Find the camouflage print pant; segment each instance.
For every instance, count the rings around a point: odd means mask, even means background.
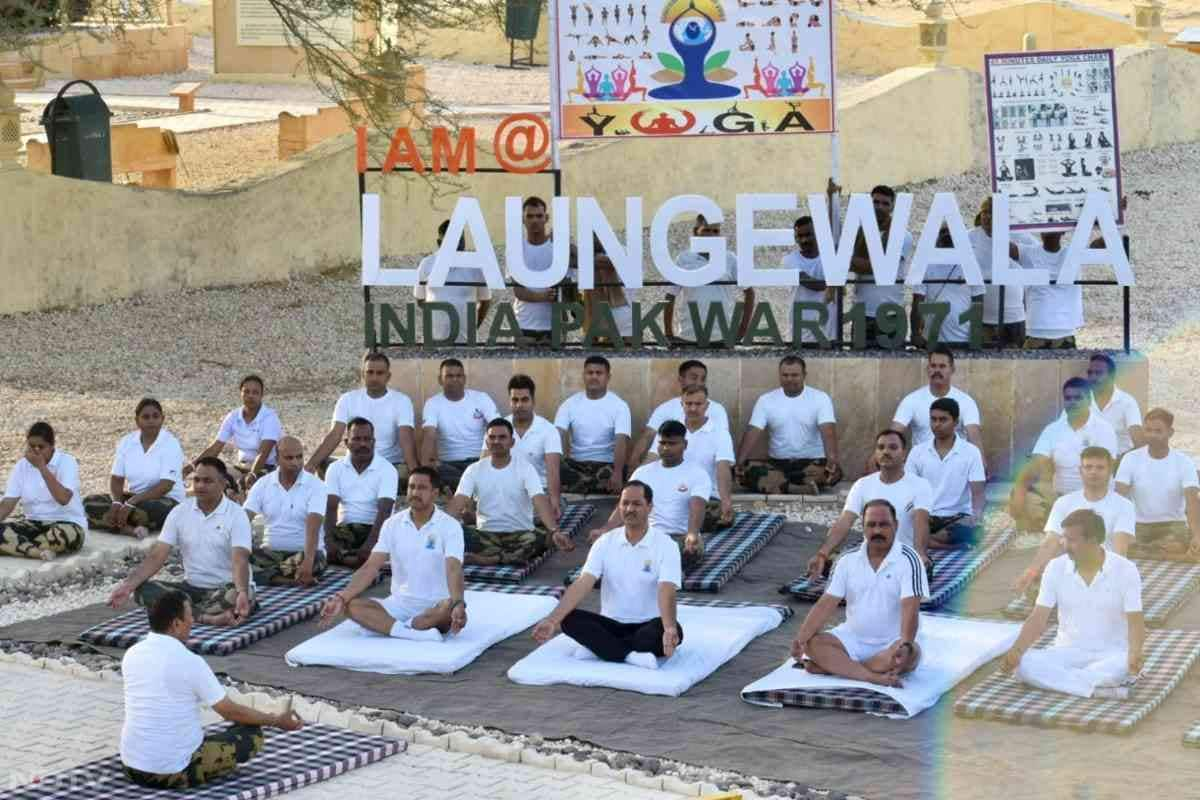
[[[1031,533],[1043,533],[1051,509],[1058,496],[1052,489],[1035,487],[1027,491],[1026,500],[1022,508],[1009,508],[1018,530]]]
[[[257,726],[233,725],[225,730],[206,736],[201,745],[193,754],[187,767],[182,771],[170,774],[147,773],[127,766],[123,767],[126,776],[135,783],[148,788],[180,790],[198,787],[234,772],[238,764],[247,762],[262,751],[264,739],[261,728]]]
[[[151,580],[145,582],[138,587],[134,594],[136,602],[143,607],[150,607],[163,594],[170,591],[182,591],[191,599],[194,617],[218,615],[235,609],[237,592],[235,585],[231,582],[215,588],[206,589],[193,586],[183,581],[179,582]],[[257,610],[259,604],[254,594],[254,587],[252,583],[250,587],[251,601],[251,615]]]
[[[684,551],[685,543],[685,534],[672,534],[671,537],[680,549],[682,562],[682,569],[684,573],[688,573],[698,566],[703,561],[705,552],[705,544],[702,536],[700,547],[689,553]]]
[[[471,526],[463,526],[466,556],[466,563],[481,565],[511,565],[518,566],[528,564],[545,553],[550,548],[550,535],[544,530],[534,530],[505,532],[483,531]]]
[[[1022,349],[1027,350],[1053,350],[1076,349],[1076,341],[1074,336],[1065,337],[1056,339],[1046,339],[1038,337],[1026,336]]]
[[[561,491],[565,493],[599,495],[610,494],[608,484],[613,474],[613,464],[605,462],[581,461],[569,458],[562,458],[560,472]]]
[[[352,555],[367,543],[374,525],[363,523],[342,523],[334,526],[331,536],[332,542],[327,541],[327,548],[331,544],[336,547],[340,554],[329,553],[328,563],[341,564],[343,555]]]
[[[826,459],[772,459],[752,460],[744,467],[742,485],[752,492],[766,494],[790,494],[794,495],[817,494],[837,484],[843,476],[839,466],[836,474],[831,477],[825,471]]]
[[[156,500],[145,501],[137,505],[129,514],[127,524],[131,527],[143,526],[152,531],[160,530],[168,514],[178,504],[175,500],[165,497]],[[85,497],[83,503],[90,528],[115,532],[112,517],[112,497],[107,494],[98,494]],[[133,495],[126,493],[122,499],[126,500]]]
[[[1130,548],[1130,557],[1155,558],[1191,558],[1189,551],[1192,540],[1191,532],[1185,520],[1176,522],[1150,523],[1137,523],[1135,527],[1135,538]]]
[[[273,583],[284,584],[294,583],[304,558],[304,551],[285,551],[262,548],[253,548],[250,558],[250,562],[255,584],[266,585]],[[318,579],[327,567],[327,558],[323,551],[319,550],[314,554],[313,577]]]
[[[73,553],[81,549],[86,534],[79,525],[69,522],[46,522],[24,519],[0,522],[0,555],[4,555],[35,559],[41,559],[43,551],[57,555]]]
[[[464,472],[472,464],[479,459],[471,459],[460,461],[440,461],[437,469],[441,483],[440,497],[447,500],[453,497]]]
[[[706,502],[704,522],[702,524],[701,531],[705,533],[715,532],[721,530],[731,527],[732,521],[728,524],[723,524],[720,519],[721,515],[720,500],[711,499]]]

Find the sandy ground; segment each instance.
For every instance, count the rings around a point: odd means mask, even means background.
[[[923,18],[923,12],[918,10],[926,5],[922,0],[839,0],[839,8],[898,22],[914,23]],[[1164,30],[1173,31],[1200,24],[1200,6],[1193,0],[1162,0]],[[946,0],[945,17],[975,14],[1018,5],[1019,0]],[[1132,15],[1132,3],[1128,0],[1087,0],[1073,5],[1128,17]]]

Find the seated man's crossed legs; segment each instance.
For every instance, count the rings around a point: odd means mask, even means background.
[[[570,458],[562,458],[560,470],[560,484],[562,493],[593,495],[612,494],[610,485],[614,471],[613,464],[605,462],[581,461]]]
[[[326,563],[356,568],[360,565],[357,556],[359,549],[363,547],[369,539],[373,525],[368,523],[339,523],[333,527],[331,534],[326,536]]]
[[[123,765],[124,772],[133,782],[148,788],[179,790],[195,788],[233,773],[239,764],[247,762],[263,750],[263,735],[261,727],[237,724],[218,732],[206,735],[187,766],[180,772],[168,774],[148,773]]]
[[[564,618],[561,625],[562,632],[583,648],[602,660],[612,662],[630,662],[642,667],[657,668],[657,658],[665,657],[663,644],[664,628],[661,617],[638,623],[623,623],[590,611],[575,609]],[[677,624],[679,641],[677,646],[682,644],[684,637],[683,627]],[[589,656],[587,651],[577,655]]]
[[[814,674],[832,675],[887,686],[900,686],[902,676],[911,672],[919,665],[922,654],[917,643],[903,643],[898,639],[890,643],[861,641],[842,625],[813,637],[805,647],[806,658],[803,663],[805,669]]]
[[[720,500],[716,499],[711,499],[706,502],[704,519],[701,529],[702,533],[710,533],[726,529],[732,526],[737,513],[732,513],[726,518],[723,514]]]
[[[250,561],[254,582],[260,585],[291,585],[300,583],[300,571],[304,558],[304,551],[287,551],[256,547],[252,550]],[[328,561],[325,552],[318,550],[314,555],[312,570],[312,578],[318,579],[327,567]]]
[[[763,494],[791,494],[796,495],[819,494],[830,489],[843,479],[841,468],[837,466],[831,471],[826,468],[826,459],[769,459],[763,460],[751,460],[739,468],[741,485],[751,492]]]
[[[495,532],[481,530],[474,526],[463,525],[465,551],[464,560],[465,565],[490,566],[504,565],[521,566],[531,562],[545,554],[551,548],[551,534],[543,528],[539,527],[532,530]]]
[[[1135,527],[1135,538],[1130,547],[1130,557],[1171,560],[1200,561],[1200,544],[1194,539],[1186,522],[1146,523],[1137,523]]]
[[[113,499],[108,493],[85,496],[83,503],[88,522],[89,528],[143,538],[149,533],[161,530],[168,514],[178,504],[175,500],[165,497],[154,500],[144,501],[129,509],[123,524],[119,524],[114,515]],[[134,495],[126,493],[121,500],[126,501]]]
[[[440,640],[442,636],[450,632],[452,623],[450,599],[431,601],[415,598],[392,596],[387,598],[375,599],[358,597],[352,600],[346,608],[346,615],[352,620],[372,632],[395,638]]]
[[[1024,654],[1015,672],[1016,679],[1038,688],[1088,698],[1095,696],[1110,696],[1114,699],[1121,699],[1128,694],[1128,690],[1121,691],[1123,682],[1129,677],[1127,651],[1102,652],[1090,651],[1072,647],[1050,647],[1043,649],[1031,649]]]
[[[952,549],[975,546],[978,542],[980,531],[978,525],[966,524],[961,520],[969,519],[969,515],[963,514],[948,516],[929,516],[929,548],[934,549]]]
[[[179,582],[155,580],[150,580],[141,584],[134,592],[135,602],[144,607],[150,608],[161,595],[169,591],[182,591],[190,598],[196,623],[223,626],[237,624],[236,612],[237,590],[232,582],[213,588],[207,589],[193,586],[184,581]],[[250,617],[257,611],[259,605],[252,582],[250,588]]]
[[[1049,486],[1040,485],[1026,490],[1024,503],[1018,505],[1016,497],[1010,495],[1009,506],[1008,510],[1014,521],[1018,530],[1028,533],[1039,534],[1043,533],[1052,507],[1058,496]]]
[[[84,531],[79,525],[69,522],[45,522],[23,519],[0,521],[0,555],[12,556],[32,559],[51,560],[60,555],[75,553],[82,548],[85,537]]]
[[[680,550],[681,556],[681,568],[685,574],[690,572],[699,566],[704,560],[706,545],[702,536],[699,541],[694,547],[688,548],[685,534],[669,534]]]
[[[439,494],[439,501],[447,501],[453,497],[465,470],[479,459],[458,461],[440,461],[437,467],[441,488]],[[406,485],[406,478],[404,484]]]

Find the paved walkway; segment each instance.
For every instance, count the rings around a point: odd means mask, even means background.
[[[121,683],[88,679],[5,663],[0,665],[0,775],[0,791],[107,756],[117,749],[123,716]],[[518,763],[507,763],[475,755],[410,744],[406,753],[288,795],[299,800],[336,800],[392,797],[401,786],[405,797],[417,800],[458,800],[477,797],[493,799],[537,797],[541,800],[668,800],[679,795],[637,788],[608,778],[561,772]],[[217,716],[207,711],[205,723],[216,721]]]

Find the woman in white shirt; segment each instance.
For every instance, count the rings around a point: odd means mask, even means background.
[[[160,530],[170,510],[185,498],[182,474],[184,458],[182,448],[175,436],[163,428],[164,416],[161,404],[153,398],[143,398],[135,408],[135,418],[138,429],[126,435],[118,442],[110,478],[110,493],[84,497],[84,507],[90,527],[142,538],[152,530]]]
[[[10,474],[0,507],[0,554],[34,559],[53,560],[57,555],[76,552],[82,547],[87,523],[81,500],[78,464],[71,455],[55,450],[55,431],[47,422],[39,421],[31,426],[26,437],[27,450]],[[5,522],[19,503],[22,507],[25,517]]]
[[[198,457],[184,466],[183,474],[186,478],[193,471],[195,463],[204,457],[219,457],[226,445],[232,441],[238,451],[238,462],[230,466],[230,474],[242,488],[246,488],[248,475],[252,474],[257,478],[275,469],[277,461],[276,444],[283,434],[280,418],[273,409],[262,404],[265,388],[262,377],[252,374],[242,379],[239,389],[243,407],[234,409],[225,416],[215,439]]]

